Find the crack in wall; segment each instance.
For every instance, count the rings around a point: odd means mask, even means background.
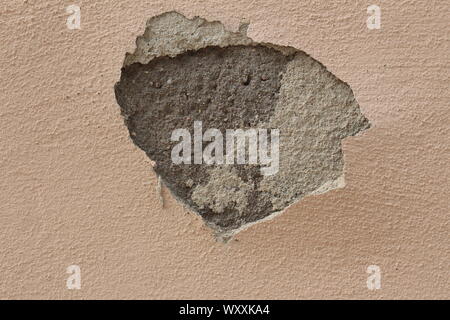
[[[133,141],[139,147],[155,162],[154,170],[176,198],[203,218],[206,224],[214,230],[219,238],[226,239],[241,230],[259,221],[270,219],[307,195],[323,193],[344,185],[341,140],[369,128],[369,122],[362,114],[350,87],[332,74],[321,64],[300,50],[252,41],[244,33],[227,31],[220,22],[209,22],[200,18],[188,19],[174,11],[149,19],[144,35],[138,38],[136,51],[126,56],[120,80],[115,87],[116,97]],[[202,121],[204,133],[207,128],[228,129],[275,128],[280,131],[279,170],[275,175],[262,175],[260,164],[207,165],[203,164],[174,164],[171,158],[171,151],[176,142],[171,141],[171,134],[175,129],[186,128],[193,134],[194,121]]]

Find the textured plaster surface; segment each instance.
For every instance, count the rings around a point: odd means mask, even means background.
[[[368,30],[365,24],[367,3],[363,1],[253,2],[231,1],[124,1],[114,4],[109,1],[81,1],[82,30],[67,30],[65,8],[73,2],[47,1],[8,1],[0,4],[1,72],[0,205],[0,298],[363,298],[449,298],[449,166],[449,71],[448,6],[444,1],[381,1],[382,30]],[[372,127],[361,135],[344,139],[345,187],[317,196],[307,197],[276,218],[243,231],[227,244],[214,241],[200,217],[185,210],[164,190],[165,207],[160,205],[156,177],[149,168],[150,161],[143,152],[131,143],[116,103],[112,87],[119,77],[124,52],[133,52],[135,38],[143,33],[147,18],[174,9],[189,17],[199,15],[211,21],[220,20],[231,30],[238,30],[241,21],[250,22],[247,35],[254,40],[299,48],[327,66],[328,70],[350,85]],[[66,290],[66,267],[73,264],[80,265],[82,274],[82,290]],[[382,273],[382,290],[368,291],[366,285],[366,267],[373,264],[380,266]]]

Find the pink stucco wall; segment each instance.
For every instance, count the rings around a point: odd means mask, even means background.
[[[444,1],[274,1],[194,1],[107,1],[5,0],[0,6],[0,63],[1,67],[0,146],[0,298],[195,298],[282,298],[286,299],[321,298],[449,298],[449,171],[450,75],[448,25],[448,4]],[[190,17],[198,15],[209,20],[219,20],[234,31],[242,20],[250,21],[248,35],[255,40],[292,46],[305,51],[350,85],[373,127],[360,136],[344,140],[346,187],[323,195],[310,197],[290,208],[281,216],[243,231],[227,244],[216,242],[199,217],[186,211],[164,190],[165,208],[161,207],[149,159],[130,140],[114,97],[113,86],[118,79],[125,52],[133,51],[136,36],[142,34],[147,18],[173,9]],[[369,30],[366,25],[367,7],[377,3],[382,11],[381,30]],[[82,290],[68,290],[66,268],[73,264],[79,265],[82,273]],[[382,272],[382,289],[370,291],[366,285],[368,265],[378,265]],[[66,6],[77,3],[81,8],[81,30],[68,30]]]

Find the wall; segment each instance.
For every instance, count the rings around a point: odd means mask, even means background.
[[[369,30],[366,25],[368,2],[364,1],[201,1],[78,1],[81,11],[81,30],[69,30],[66,25],[68,1],[7,1],[0,4],[0,59],[2,83],[0,117],[1,130],[0,211],[0,299],[61,298],[77,299],[100,298],[184,298],[188,299],[233,298],[287,299],[330,298],[372,299],[395,298],[449,298],[448,268],[449,200],[449,67],[448,8],[443,1],[378,1],[382,14],[381,30]],[[248,35],[255,40],[292,46],[305,51],[350,85],[372,127],[360,136],[347,138],[344,143],[346,187],[318,196],[308,197],[271,221],[258,224],[240,233],[227,244],[216,242],[199,217],[186,211],[164,190],[165,205],[162,209],[149,159],[130,141],[114,96],[113,85],[118,80],[125,52],[133,52],[135,37],[143,33],[147,18],[173,9],[189,17],[198,15],[209,20],[219,20],[235,31],[242,20],[250,21]],[[82,290],[68,290],[66,268],[73,264],[79,265],[82,273]],[[382,289],[367,290],[367,265],[378,265],[382,272]]]

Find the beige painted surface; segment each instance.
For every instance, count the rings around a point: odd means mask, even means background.
[[[32,298],[185,298],[189,299],[238,298],[306,299],[311,298],[449,298],[449,169],[450,77],[448,17],[449,1],[250,1],[61,1],[7,0],[0,3],[0,77],[2,85],[0,115],[0,299]],[[199,217],[187,212],[165,191],[165,209],[161,206],[149,160],[130,140],[114,97],[113,86],[118,79],[125,52],[134,50],[134,40],[144,29],[147,18],[173,9],[190,17],[198,15],[210,20],[221,20],[229,29],[236,30],[242,20],[250,20],[249,35],[255,40],[293,46],[307,52],[352,87],[363,111],[374,126],[360,136],[347,139],[344,144],[347,187],[310,198],[289,208],[283,215],[242,232],[227,244],[216,242]],[[66,28],[66,6],[74,3],[81,6],[81,31]],[[367,5],[378,4],[382,11],[382,30],[367,30]],[[68,290],[66,268],[73,264],[80,265],[82,274],[82,290]],[[366,267],[373,264],[380,266],[382,273],[382,289],[368,291]]]

